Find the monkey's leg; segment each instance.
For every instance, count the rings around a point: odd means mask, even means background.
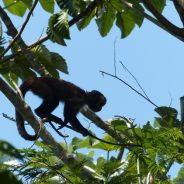
[[[49,95],[45,98],[43,98],[43,101],[39,107],[35,109],[35,113],[41,118],[45,118],[49,117],[49,116],[54,109],[59,105],[59,100],[55,99],[52,95],[51,97],[52,94],[47,94]]]
[[[35,109],[36,114],[41,118],[43,118],[44,122],[48,121],[51,126],[60,136],[64,137],[68,137],[66,134],[66,136],[60,133],[51,122],[52,121],[53,121],[61,125],[62,125],[63,122],[61,118],[59,118],[56,116],[51,114],[52,111],[59,105],[59,101],[56,99],[52,98],[52,96],[48,96],[37,109]]]
[[[71,118],[70,116],[70,123],[73,128],[79,132],[84,136],[88,136],[89,134],[89,132],[86,128],[85,129],[77,118],[76,116],[72,116]]]

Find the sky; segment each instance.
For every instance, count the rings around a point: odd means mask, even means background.
[[[65,58],[68,66],[69,76],[61,73],[60,77],[75,84],[88,91],[95,89],[100,91],[107,97],[107,103],[103,109],[98,115],[105,120],[110,119],[117,115],[123,116],[134,119],[136,124],[140,126],[144,125],[149,120],[152,124],[156,115],[154,111],[154,106],[149,103],[126,86],[115,79],[106,75],[102,76],[100,71],[104,71],[109,73],[114,74],[114,43],[116,39],[115,51],[116,49],[117,75],[137,89],[139,89],[135,81],[128,72],[123,69],[119,62],[120,61],[129,69],[139,82],[151,100],[159,106],[171,106],[175,108],[180,112],[180,105],[179,98],[184,95],[183,74],[184,65],[183,54],[183,43],[145,19],[141,28],[136,27],[131,34],[131,35],[124,39],[120,39],[121,34],[119,30],[115,25],[107,37],[103,38],[99,34],[98,29],[94,21],[84,30],[79,32],[75,26],[70,29],[71,39],[67,41],[67,48],[48,41],[44,43],[51,51],[57,52]],[[28,45],[33,43],[45,32],[47,25],[47,21],[50,14],[42,11],[39,5],[25,30],[23,37]],[[32,143],[21,138],[18,133],[15,123],[6,119],[0,114],[0,139],[7,140],[17,148],[28,147],[32,145]],[[0,112],[6,114],[11,117],[15,116],[14,108],[1,92],[0,97],[1,101]],[[173,23],[181,25],[175,11],[172,7],[171,2],[167,2],[167,6],[164,13]],[[40,102],[36,96],[27,95],[26,101],[34,109]],[[9,14],[18,29],[25,18],[18,18]],[[175,164],[170,173],[172,177],[176,176],[179,166]],[[83,125],[89,126],[89,121],[86,121],[86,118],[82,117]],[[62,108],[58,107],[55,114],[62,115]],[[65,128],[65,134],[80,136],[72,132],[69,134],[69,130]],[[102,132],[98,128],[94,129],[99,133],[99,138]],[[57,135],[54,135],[56,139],[61,141]],[[99,154],[104,154],[100,152]]]

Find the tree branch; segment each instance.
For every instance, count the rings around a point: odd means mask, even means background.
[[[136,93],[147,101],[153,105],[153,106],[158,107],[158,105],[157,105],[152,101],[145,96],[130,85],[126,82],[120,78],[116,76],[106,72],[102,71],[99,71],[103,74],[105,74],[114,78],[122,82],[123,83]]]
[[[122,132],[115,131],[111,126],[107,124],[98,116],[92,111],[89,109],[83,108],[82,110],[81,108],[81,113],[89,119],[98,127],[102,129],[108,134],[112,137],[119,142],[124,142],[126,138],[127,141],[127,139],[126,135],[122,134]],[[132,144],[131,140],[130,142],[129,140],[128,145],[129,143]]]
[[[177,35],[177,36],[182,38],[183,40],[184,38],[184,29],[182,28],[180,28],[176,26],[173,24],[160,13],[159,12],[151,2],[150,0],[144,0],[143,3],[146,8],[154,15],[157,19],[167,30],[175,35]]]

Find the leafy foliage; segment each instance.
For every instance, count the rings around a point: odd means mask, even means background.
[[[17,178],[13,173],[8,170],[8,167],[10,167],[2,162],[6,162],[8,160],[17,159],[21,161],[23,158],[19,151],[10,144],[8,142],[4,141],[1,140],[0,143],[0,179],[1,183],[8,183],[21,184],[23,183],[19,180]]]
[[[8,60],[10,61],[0,63],[0,72],[13,88],[14,86],[12,83],[12,78],[14,82],[18,83],[18,78],[21,78],[22,80],[26,80],[27,78],[33,76],[31,77],[36,76],[36,73],[31,65],[23,55],[19,55],[13,59]],[[63,72],[67,74],[68,74],[68,70],[67,65],[64,58],[57,53],[53,52],[50,52],[44,45],[40,45],[32,49],[32,53],[38,58],[45,67],[54,77],[59,78],[59,71]],[[18,48],[14,46],[12,49],[14,53],[18,51]]]
[[[175,127],[175,123],[176,119],[180,123],[176,118],[177,111],[175,109],[168,107],[160,107],[156,109],[160,116],[155,119],[160,118],[160,122],[169,121],[170,126],[166,127],[165,124],[155,124],[155,127],[148,122],[141,128],[136,126],[132,120],[122,117],[115,118],[107,122],[116,132],[123,133],[125,142],[129,141],[143,145],[140,147],[133,147],[127,150],[127,155],[124,156],[122,161],[122,157],[108,156],[111,151],[115,151],[123,154],[124,150],[122,147],[105,144],[96,140],[90,138],[80,139],[75,136],[69,145],[61,144],[68,149],[68,154],[72,154],[81,164],[94,172],[96,179],[89,182],[92,183],[101,183],[102,181],[106,181],[106,183],[137,183],[139,176],[143,182],[150,172],[156,183],[161,181],[164,183],[170,183],[170,179],[168,178],[167,174],[171,166],[174,162],[180,163],[184,163],[184,155],[183,157],[184,148],[183,144],[184,136],[179,127]],[[88,182],[80,179],[79,173],[81,165],[74,171],[69,168],[60,160],[54,156],[49,146],[41,142],[36,142],[37,149],[32,148],[27,150],[20,150],[21,155],[24,157],[25,161],[18,166],[8,166],[12,169],[19,173],[19,175],[23,177],[25,181],[30,180],[34,183],[48,183],[52,181],[63,182],[84,183]],[[100,149],[107,153],[107,160],[103,157],[98,157],[96,160],[94,149]],[[107,140],[111,142],[116,140],[106,135],[102,139]],[[84,154],[82,149],[91,149],[93,150]],[[140,175],[137,172],[138,166],[140,171]]]
[[[4,155],[8,155],[12,157],[14,157],[18,159],[22,159],[22,157],[18,150],[13,147],[12,145],[5,141],[0,141],[0,153]]]
[[[65,11],[61,11],[63,12],[52,15],[49,21],[49,26],[47,30],[47,33],[50,38],[53,42],[57,42],[59,44],[66,46],[66,44],[64,40],[65,39],[70,39],[69,31],[68,16],[67,12]]]

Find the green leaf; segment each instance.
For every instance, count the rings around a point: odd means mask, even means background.
[[[65,60],[62,56],[57,53],[53,52],[51,52],[51,61],[54,67],[58,70],[66,74],[68,74],[68,69],[67,64]]]
[[[33,49],[32,50],[36,58],[37,56],[40,61],[42,65],[43,64],[47,70],[48,70],[50,74],[57,78],[59,78],[59,74],[54,65],[52,64],[51,55],[50,51],[43,45],[39,45]]]
[[[32,5],[33,0],[21,0],[29,9],[33,6]]]
[[[113,8],[109,7],[103,14],[100,18],[96,19],[96,22],[98,26],[98,29],[102,37],[103,35],[103,37],[106,36],[108,34],[113,25],[113,23],[115,19],[115,12]]]
[[[70,39],[69,28],[68,20],[68,16],[67,12],[63,11],[62,12],[55,14],[50,17],[47,32],[48,35],[53,42],[56,42],[62,45],[66,46],[66,44],[64,40],[65,39]]]
[[[176,109],[169,107],[163,106],[161,107],[155,108],[155,110],[161,117],[165,118],[169,117],[167,118],[171,118],[171,117],[175,119],[177,118],[177,115],[178,113]]]
[[[77,16],[85,7],[86,6],[85,1],[81,0],[56,0],[56,2],[62,11],[63,9],[68,10],[68,14],[73,17]]]
[[[94,16],[93,13],[88,16],[84,18],[80,21],[77,23],[77,27],[80,31],[81,30],[87,27],[91,21]]]
[[[104,143],[98,140],[98,141],[95,142],[92,146],[92,148],[100,149],[108,151],[110,151],[116,150],[120,147],[118,145],[114,145],[106,143]],[[100,139],[107,141],[108,142],[114,143],[118,143],[116,142],[115,141],[111,136],[107,135],[103,138]]]
[[[57,53],[51,52],[43,45],[40,45],[33,49],[33,51],[35,54],[35,55],[46,68],[54,77],[59,78],[59,74],[57,70],[58,70],[67,74],[68,74],[67,65],[64,58]]]
[[[103,157],[99,157],[97,160],[97,167],[102,169],[102,168],[106,162],[105,158]]]
[[[119,12],[121,12],[125,9],[127,8],[122,4],[120,0],[110,0],[109,3],[111,3],[114,8]]]
[[[139,13],[139,12],[132,9],[129,9],[126,11],[127,15],[128,13],[131,18],[132,16],[132,18],[136,24],[137,24],[140,28],[142,24],[144,19],[144,9],[139,4],[134,7],[139,10],[139,11],[143,13]]]
[[[111,159],[103,165],[103,169],[104,169],[106,175],[108,176],[115,173],[116,172],[120,169],[121,163],[121,162],[113,157],[111,157]]]
[[[0,141],[0,152],[4,154],[8,155],[12,157],[14,157],[18,159],[22,159],[22,157],[18,150],[15,148],[9,143],[5,141]]]
[[[166,4],[166,0],[151,0],[151,1],[157,10],[161,13],[163,10]]]
[[[0,180],[2,184],[6,184],[4,183],[11,184],[22,184],[22,182],[17,179],[14,174],[7,170],[2,170],[4,171],[0,171]]]
[[[178,119],[177,118],[178,113],[176,109],[170,107],[166,107],[165,106],[161,107],[155,108],[155,111],[162,117],[160,118],[156,118],[156,123],[160,123],[158,124],[162,127],[174,128],[172,127],[180,127],[180,123]]]
[[[15,87],[12,82],[11,79],[14,79],[13,80],[16,84],[17,82],[17,77],[20,77],[23,81],[29,77],[34,76],[36,76],[35,72],[31,69],[31,65],[30,64],[26,59],[24,56],[21,55],[5,63],[1,63],[0,66],[0,72],[11,86],[14,88]],[[10,76],[11,78],[10,80]]]
[[[121,38],[124,38],[128,36],[134,28],[135,26],[135,22],[130,13],[126,11],[126,12],[121,13],[117,13],[116,17],[117,17],[116,25],[120,28],[121,32]]]
[[[85,139],[81,139],[76,137],[75,136],[72,140],[73,149],[76,150],[76,149],[87,148],[91,148],[90,138],[88,137]]]
[[[7,0],[3,0],[4,5],[8,8],[6,9],[13,14],[21,17],[25,14],[27,7],[22,1]]]
[[[50,13],[54,13],[54,4],[55,6],[54,0],[39,0],[40,3],[43,9]]]

